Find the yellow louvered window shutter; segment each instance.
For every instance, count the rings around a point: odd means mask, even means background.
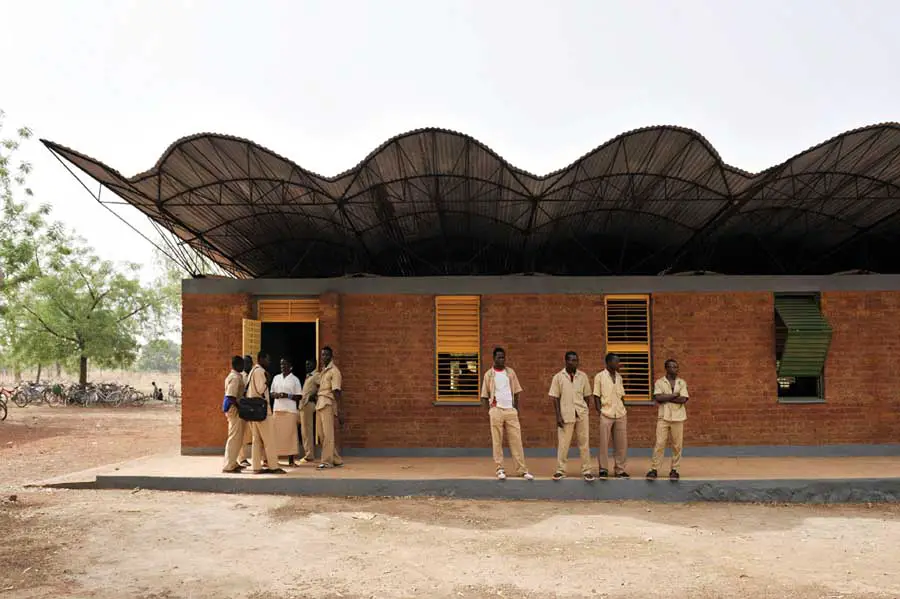
[[[259,320],[263,322],[279,322],[283,323],[296,322],[314,322],[318,319],[319,307],[319,299],[297,299],[293,300],[259,300],[257,306]]]
[[[651,360],[650,295],[605,295],[606,319],[606,351],[618,354],[621,361],[620,371],[623,379],[627,401],[652,401]]]
[[[436,401],[448,403],[479,403],[480,377],[480,296],[436,296],[435,301],[435,319]]]

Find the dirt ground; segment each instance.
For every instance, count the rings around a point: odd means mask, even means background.
[[[10,417],[0,428],[0,599],[61,597],[165,599],[178,598],[425,598],[679,597],[702,598],[892,598],[900,596],[900,506],[782,506],[699,504],[499,502],[414,499],[333,499],[116,491],[79,491],[24,488],[24,482],[154,453],[178,451],[178,408],[155,407],[108,410],[10,407]]]

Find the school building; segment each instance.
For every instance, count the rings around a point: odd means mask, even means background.
[[[607,351],[621,354],[629,406],[630,446],[651,447],[657,413],[650,392],[668,357],[676,358],[691,389],[686,446],[846,446],[894,444],[900,439],[900,175],[900,124],[884,124],[847,132],[754,175],[725,164],[707,140],[692,130],[658,126],[626,133],[598,147],[561,170],[539,177],[517,168],[471,137],[439,129],[416,130],[388,140],[352,169],[331,178],[315,174],[250,141],[216,134],[195,135],[173,143],[151,170],[129,178],[94,159],[53,142],[43,141],[90,189],[105,188],[98,201],[128,201],[177,241],[168,249],[190,269],[194,263],[179,249],[187,245],[213,261],[227,276],[199,272],[183,284],[182,453],[221,452],[227,428],[219,408],[230,356],[266,348],[274,358],[289,355],[298,367],[327,343],[344,375],[343,448],[385,454],[447,455],[490,446],[487,416],[478,399],[479,383],[495,346],[503,346],[524,387],[519,414],[526,448],[556,447],[555,415],[546,393],[567,349],[577,351],[589,377],[600,371]]]

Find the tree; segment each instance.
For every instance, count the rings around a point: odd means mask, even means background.
[[[46,359],[53,356],[78,363],[80,384],[86,384],[88,361],[92,360],[105,367],[121,367],[131,365],[137,356],[139,345],[138,336],[150,324],[157,324],[165,311],[161,295],[153,289],[144,288],[138,278],[138,265],[125,265],[124,272],[117,269],[111,262],[99,259],[81,242],[75,240],[51,255],[38,278],[33,281],[16,306],[22,310],[21,334],[29,336],[23,347],[36,347],[34,359]]]
[[[181,347],[178,343],[168,339],[155,339],[150,341],[141,348],[140,356],[137,363],[137,369],[147,372],[165,372],[165,373],[177,371],[180,367]]]
[[[3,135],[5,113],[0,109],[0,208],[2,215],[0,222],[0,293],[5,299],[21,285],[36,278],[39,273],[36,259],[38,246],[44,237],[58,233],[57,227],[45,229],[45,217],[49,212],[49,206],[43,205],[33,211],[26,200],[33,195],[26,184],[26,179],[32,168],[28,162],[17,160],[16,155],[22,143],[31,138],[32,132],[27,128],[19,128],[11,138]]]

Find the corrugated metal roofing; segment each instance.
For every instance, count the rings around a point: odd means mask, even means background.
[[[756,175],[725,164],[710,143],[696,131],[670,126],[642,128],[623,134],[589,152],[565,168],[540,177],[516,167],[472,137],[442,129],[423,129],[404,133],[385,142],[354,167],[332,178],[318,175],[251,141],[210,132],[187,137],[172,144],[151,169],[129,179],[101,162],[45,139],[45,145],[234,275],[256,277],[323,277],[364,272],[385,275],[490,274],[541,272],[552,274],[651,274],[699,269],[733,274],[816,273],[858,269],[900,273],[896,241],[900,226],[900,125],[889,123],[846,132]]]

